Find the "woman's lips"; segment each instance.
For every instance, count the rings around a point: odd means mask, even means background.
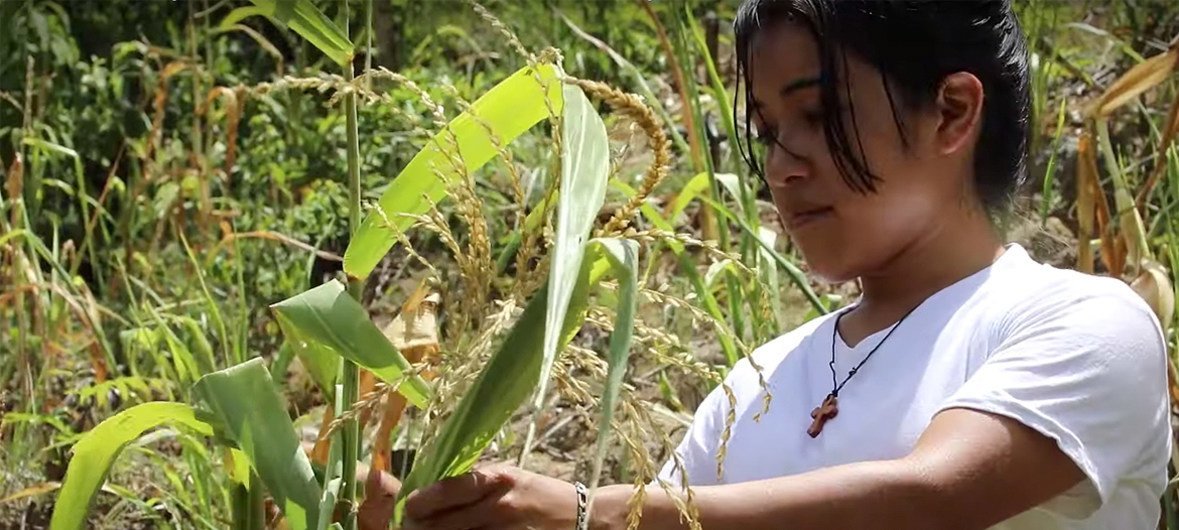
[[[834,214],[834,209],[831,207],[821,207],[796,213],[789,216],[787,220],[787,228],[791,230],[796,230],[808,225],[827,218]]]

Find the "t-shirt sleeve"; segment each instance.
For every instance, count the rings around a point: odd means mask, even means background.
[[[675,450],[673,456],[669,456],[658,475],[659,479],[667,482],[670,486],[682,488],[686,484],[693,487],[717,484],[716,468],[718,448],[724,424],[724,418],[729,404],[723,386],[718,385],[705,398],[697,408],[690,426]],[[676,464],[677,457],[682,464],[682,470]],[[686,482],[681,471],[687,474]]]
[[[1117,482],[1128,477],[1146,478],[1165,473],[1165,462],[1170,448],[1169,413],[1167,408],[1165,345],[1157,320],[1146,305],[1123,285],[1107,294],[1053,301],[1008,317],[1009,327],[994,352],[940,408],[969,408],[1013,418],[1055,440],[1063,452],[1082,470],[1087,480],[1043,506],[1068,518],[1085,519],[1108,501]]]

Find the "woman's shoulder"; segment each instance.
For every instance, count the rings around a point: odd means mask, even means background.
[[[1118,324],[1134,323],[1139,330],[1143,326],[1159,328],[1159,324],[1154,312],[1147,302],[1126,283],[1116,278],[1091,274],[1035,261],[1029,257],[1020,266],[1009,269],[993,286],[997,305],[1008,314],[1007,322],[1032,324],[1050,321],[1067,325],[1069,321],[1090,322],[1096,317]]]

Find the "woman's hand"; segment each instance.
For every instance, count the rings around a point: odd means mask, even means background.
[[[407,499],[406,510],[407,521],[403,530],[465,530],[477,528],[491,530],[527,529],[536,530],[568,530],[575,527],[577,512],[577,493],[573,484],[504,465],[493,465],[477,469],[468,474],[446,479],[412,493]]]

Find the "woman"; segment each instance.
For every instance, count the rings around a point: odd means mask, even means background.
[[[743,150],[767,184],[788,233],[816,276],[831,283],[859,279],[863,294],[853,306],[810,322],[756,349],[775,400],[759,422],[763,392],[752,364],[741,361],[725,380],[736,396],[736,418],[722,471],[716,464],[729,402],[719,390],[706,397],[678,451],[685,473],[668,463],[661,478],[691,485],[704,529],[1144,529],[1156,527],[1170,449],[1163,337],[1152,311],[1122,282],[1039,265],[1018,245],[1003,244],[991,219],[1004,208],[1024,176],[1029,133],[1029,87],[1025,42],[1008,1],[746,0],[735,23],[739,69],[748,113],[738,120],[749,138]],[[413,529],[577,529],[580,509],[575,485],[508,467],[491,467],[441,482],[410,495],[406,509]],[[630,485],[599,489],[588,529],[625,529]],[[652,487],[642,507],[641,529],[686,528],[670,498]],[[370,503],[362,515],[379,519],[388,511]]]

